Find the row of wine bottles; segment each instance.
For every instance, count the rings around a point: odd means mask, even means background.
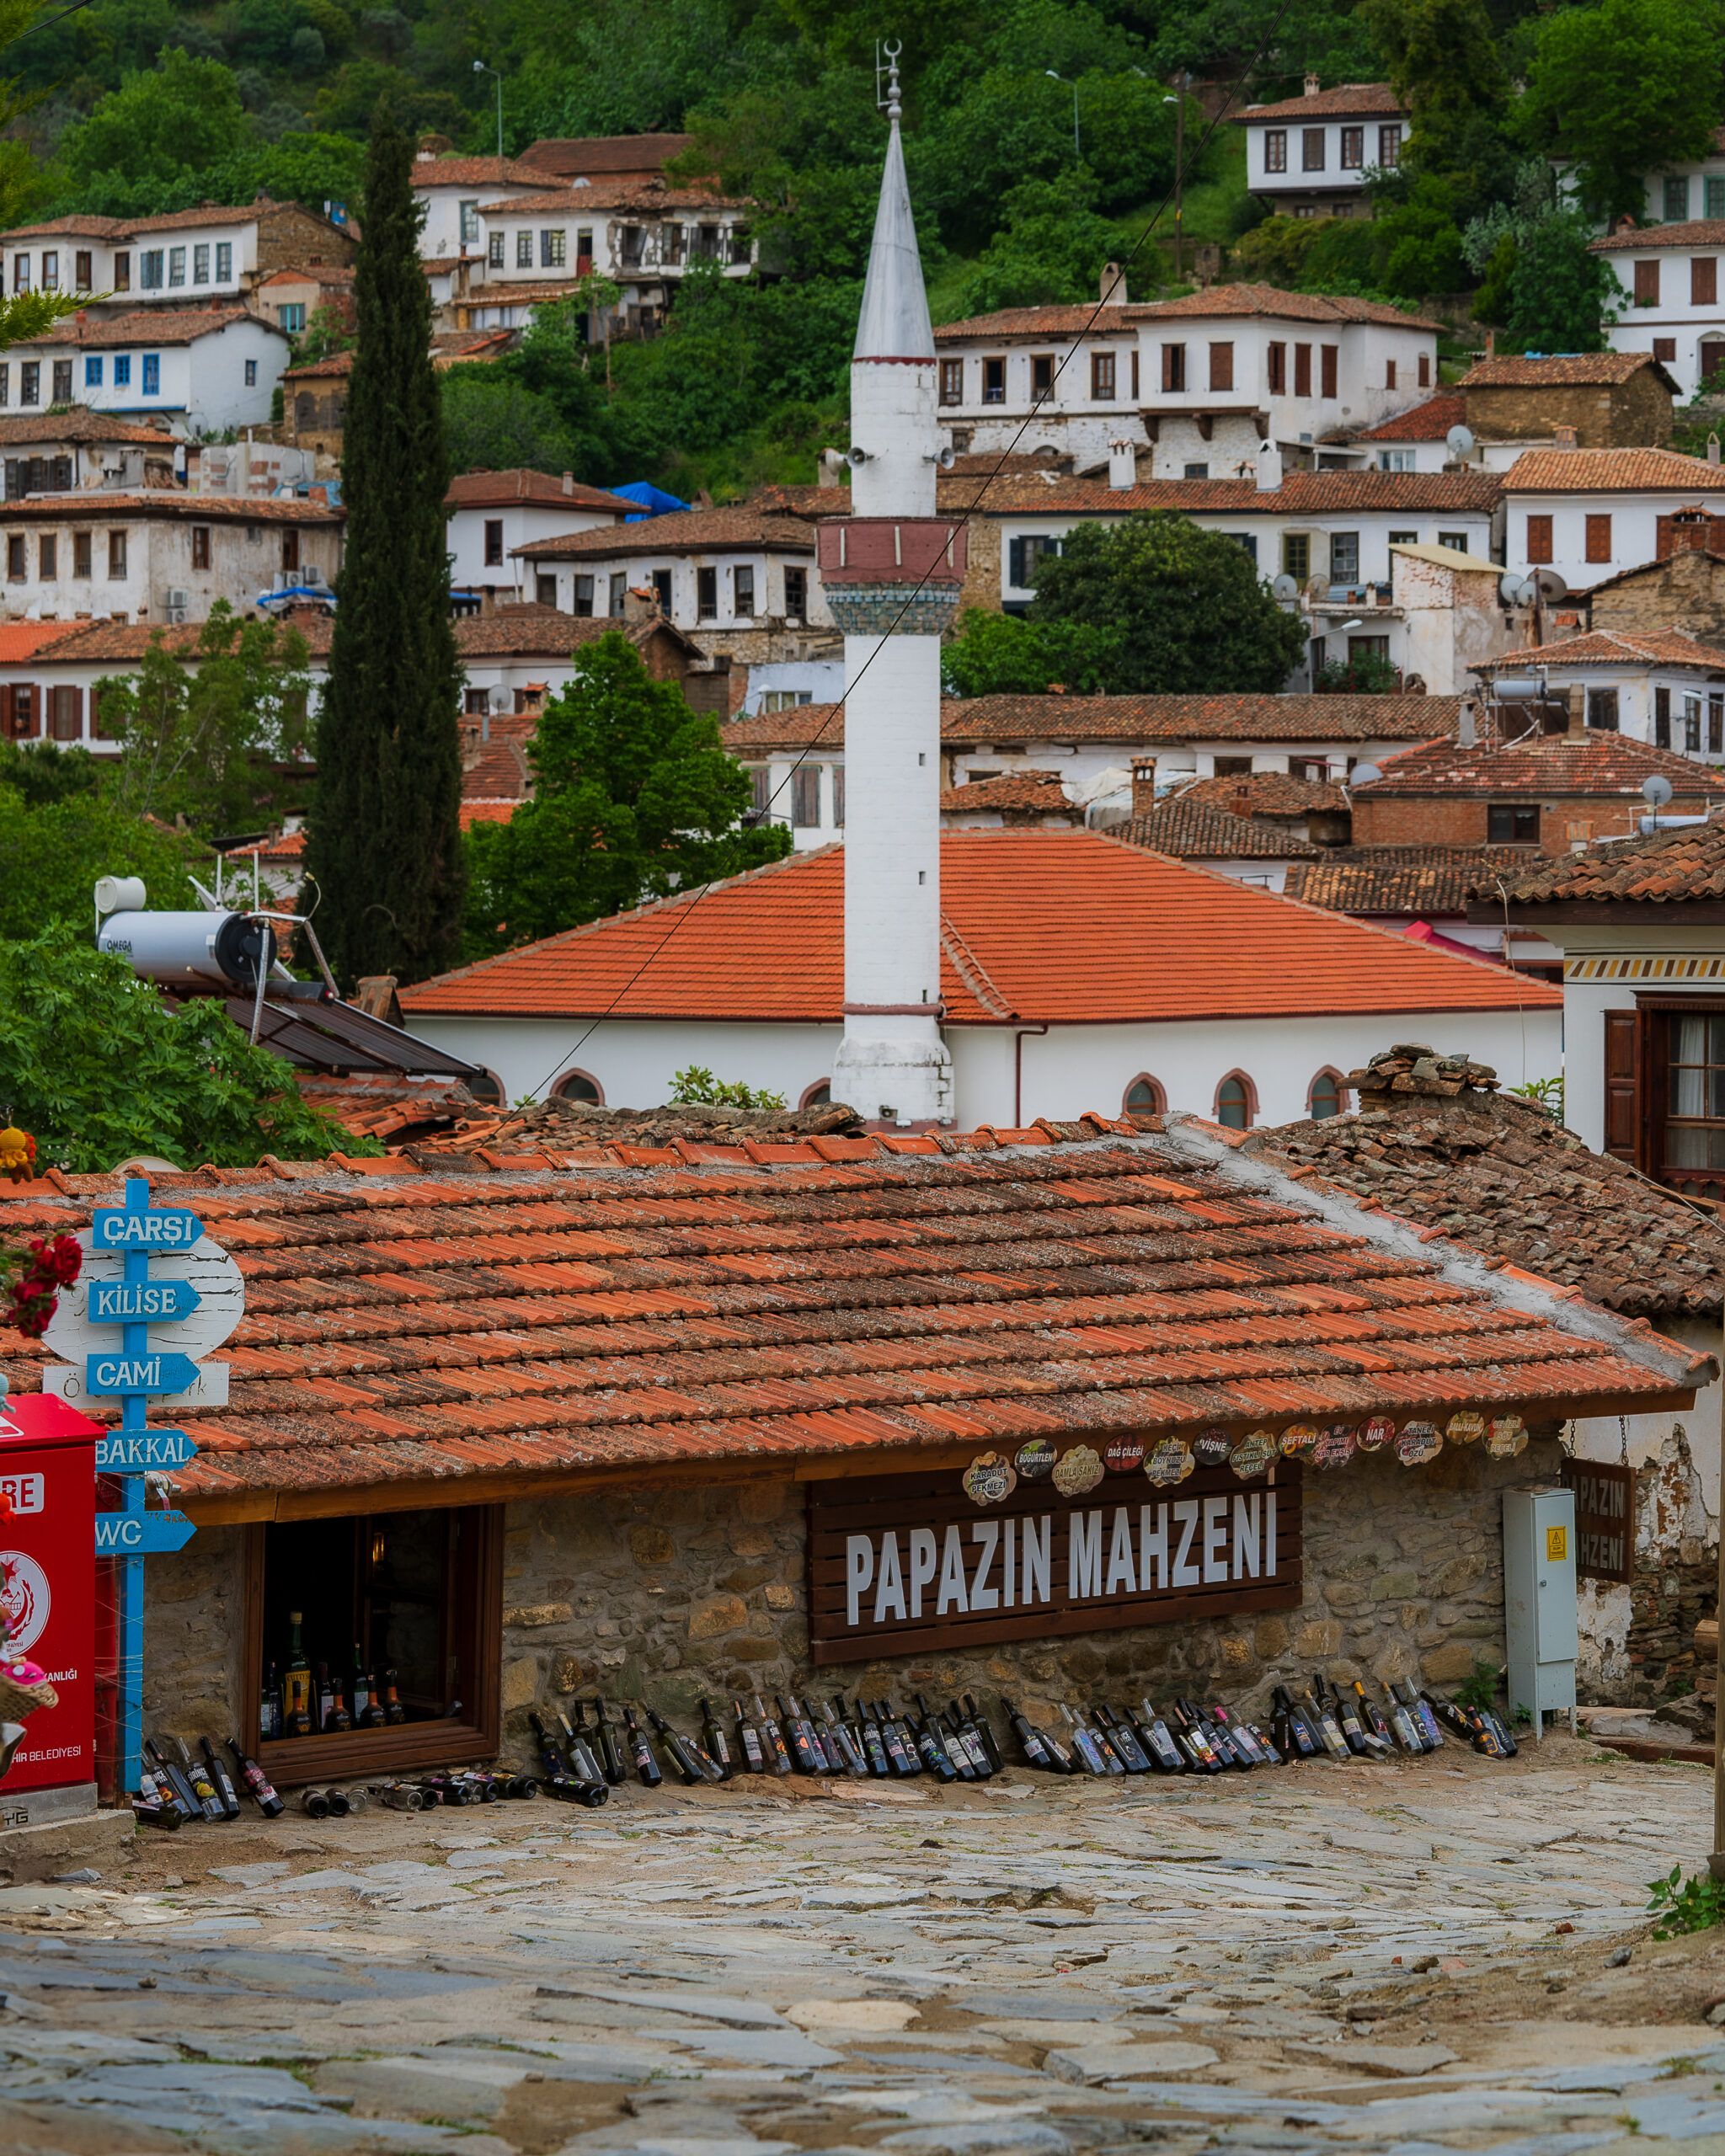
[[[245,1753],[235,1737],[227,1740],[232,1770],[209,1737],[200,1737],[196,1753],[182,1738],[158,1736],[145,1740],[138,1793],[132,1807],[141,1823],[171,1830],[193,1821],[229,1822],[241,1817],[243,1792],[265,1817],[280,1817],[286,1806],[256,1761]],[[298,1795],[299,1809],[312,1818],[344,1817],[364,1809],[372,1798],[388,1809],[417,1811],[435,1805],[462,1806],[537,1797],[540,1789],[536,1778],[511,1772],[470,1769],[373,1782],[360,1787],[307,1788]]]

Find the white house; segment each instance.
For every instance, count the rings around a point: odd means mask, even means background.
[[[1501,480],[1507,520],[1504,556],[1509,566],[1525,574],[1543,568],[1553,570],[1571,590],[1584,590],[1628,568],[1653,562],[1668,553],[1670,519],[1680,512],[1701,509],[1725,494],[1725,469],[1717,463],[1662,449],[1582,450],[1572,447],[1525,451]]]
[[[1603,256],[1621,288],[1621,310],[1607,331],[1616,350],[1649,354],[1665,366],[1685,396],[1691,395],[1701,382],[1725,370],[1725,294],[1721,294],[1721,263],[1725,255],[1725,214],[1717,219],[1669,223],[1610,234],[1594,241],[1591,251]]]
[[[1023,307],[946,324],[936,332],[940,420],[956,452],[1049,448],[1086,467],[1103,462],[1117,440],[1148,451],[1151,477],[1182,478],[1236,477],[1253,469],[1263,442],[1307,450],[1338,429],[1365,427],[1418,401],[1437,382],[1437,324],[1386,305],[1349,297],[1290,292],[1260,284],[1221,284],[1171,302],[1129,305],[1113,266],[1102,273],[1107,306]]]
[[[30,494],[60,493],[102,487],[124,491],[170,488],[186,475],[187,447],[163,425],[147,425],[101,415],[80,404],[40,414],[0,417],[0,458],[3,458],[4,499],[15,501]]]
[[[1247,190],[1274,212],[1298,216],[1370,215],[1365,182],[1374,172],[1392,170],[1399,164],[1407,117],[1387,83],[1346,84],[1323,90],[1316,75],[1306,76],[1302,96],[1248,107],[1232,120],[1247,131]]]
[[[526,569],[520,550],[531,543],[574,532],[613,526],[642,512],[635,502],[576,482],[570,472],[558,477],[520,467],[501,472],[471,472],[453,478],[446,498],[452,584],[458,592],[483,594],[489,600],[520,598]]]
[[[203,620],[218,599],[240,611],[250,611],[259,595],[285,579],[334,584],[340,568],[344,511],[313,499],[257,499],[172,492],[125,494],[87,491],[0,503],[0,544],[4,554],[4,595],[0,614],[9,619],[119,618],[126,622],[191,622]]]
[[[1488,696],[1501,678],[1536,679],[1551,699],[1568,702],[1573,713],[1590,730],[1614,732],[1712,764],[1725,763],[1725,650],[1712,648],[1678,629],[1653,632],[1597,631],[1503,653],[1476,670]]]
[[[1113,522],[1139,510],[1178,510],[1206,529],[1226,533],[1243,547],[1266,581],[1287,574],[1304,588],[1316,581],[1327,587],[1389,586],[1391,547],[1435,545],[1490,560],[1499,553],[1500,481],[1493,475],[1473,472],[1439,473],[1290,470],[1279,472],[1275,455],[1260,457],[1255,478],[1155,480],[1117,486],[1060,477],[1003,481],[989,490],[983,512],[1000,533],[1000,599],[1005,611],[1022,611],[1033,597],[1036,565],[1045,555],[1060,552],[1065,536],[1083,518]]]
[[[185,211],[128,220],[74,215],[0,232],[0,266],[9,293],[35,291],[90,295],[90,304],[100,307],[206,307],[238,303],[254,290],[261,276],[277,268],[336,268],[350,261],[356,242],[344,221],[291,203],[261,196],[243,206],[202,204]]]
[[[1647,177],[1644,217],[1648,224],[1682,224],[1695,221],[1725,221],[1725,127],[1715,131],[1708,152],[1699,160],[1651,172]]]
[[[206,309],[144,310],[119,314],[78,313],[35,339],[14,343],[0,359],[0,416],[77,403],[98,413],[137,417],[161,415],[184,434],[200,435],[269,423],[273,391],[289,362],[291,341],[279,328],[235,306]]]
[[[419,241],[421,259],[428,265],[474,257],[483,251],[483,231],[480,213],[483,204],[543,193],[548,182],[545,169],[515,160],[490,157],[441,156],[421,148],[411,169],[414,200],[424,208]]]
[[[1394,668],[1402,686],[1440,696],[1464,696],[1472,688],[1472,670],[1509,648],[1528,626],[1530,610],[1514,606],[1503,595],[1504,572],[1499,562],[1450,546],[1399,542],[1390,547],[1390,583],[1334,586],[1299,601],[1309,632],[1308,676],[1312,664],[1358,667],[1362,660],[1376,660]]]

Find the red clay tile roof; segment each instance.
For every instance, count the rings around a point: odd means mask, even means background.
[[[1477,362],[1461,379],[1457,387],[1578,386],[1615,387],[1627,382],[1644,368],[1662,366],[1648,352],[1605,351],[1597,353],[1541,355],[1495,355]]]
[[[171,454],[181,444],[165,425],[154,426],[94,411],[82,404],[59,410],[0,418],[0,446],[10,446],[38,443],[111,444],[152,446]]]
[[[1088,334],[1098,335],[1130,333],[1150,310],[1141,305],[1123,302],[1102,305],[1092,301],[1074,304],[1047,304],[1006,308],[941,324],[935,330],[937,341],[1009,337],[1016,335],[1057,338]]]
[[[77,622],[43,622],[11,621],[0,622],[0,664],[13,664],[31,659],[49,646],[61,643],[88,626]]]
[[[1725,1229],[1615,1157],[1597,1154],[1536,1104],[1503,1094],[1468,1091],[1448,1099],[1386,1092],[1366,1096],[1358,1113],[1253,1130],[1242,1150],[1311,1172],[1303,1187],[1338,1189],[1423,1227],[1576,1289],[1593,1301],[1656,1321],[1718,1315],[1725,1282]]]
[[[458,814],[461,828],[465,830],[478,821],[504,823],[510,820],[517,807],[521,805],[520,797],[473,798],[464,795],[459,804]]]
[[[39,522],[61,519],[110,522],[129,518],[184,519],[201,522],[286,523],[294,525],[341,525],[345,520],[345,510],[323,501],[211,495],[166,488],[132,494],[115,494],[96,490],[29,496],[15,501],[0,501],[0,520]]]
[[[1167,479],[1144,481],[1129,488],[1113,488],[1105,479],[1056,478],[1050,483],[1033,478],[1004,478],[980,494],[980,513],[985,515],[1084,513],[1118,515],[1135,510],[1164,510],[1278,515],[1360,511],[1476,513],[1486,516],[1496,506],[1503,490],[1499,474],[1480,472],[1429,473],[1367,470],[1289,471],[1277,488],[1260,489],[1253,478]]]
[[[1688,247],[1712,248],[1725,246],[1725,220],[1705,219],[1677,221],[1604,236],[1590,243],[1590,251],[1603,253],[1642,252],[1651,249]]]
[[[1233,124],[1255,124],[1286,120],[1353,116],[1395,118],[1406,116],[1389,84],[1380,83],[1343,84],[1309,95],[1295,96],[1269,104],[1250,106],[1231,116]]]
[[[1218,776],[1196,782],[1183,789],[1181,798],[1205,803],[1233,814],[1263,818],[1295,818],[1348,813],[1349,801],[1346,790],[1338,782],[1311,780],[1280,771],[1256,771],[1236,776]]]
[[[693,146],[694,136],[686,133],[649,132],[594,138],[543,138],[529,146],[518,162],[527,166],[566,176],[659,169]]]
[[[71,344],[78,347],[142,346],[187,344],[241,323],[249,323],[269,334],[286,338],[279,326],[240,306],[144,309],[120,315],[99,318],[81,312],[61,321],[41,336],[19,340],[20,350],[43,345]]]
[[[1345,744],[1375,740],[1423,741],[1454,734],[1461,698],[1396,694],[1266,695],[1130,696],[1002,695],[943,702],[942,741],[948,745],[1039,741],[1111,741],[1151,744],[1213,740]],[[723,727],[724,746],[735,756],[757,755],[777,748],[842,745],[843,706],[817,703],[730,720]]]
[[[1677,628],[1648,632],[1598,630],[1504,654],[1472,670],[1485,675],[1504,670],[1541,665],[1549,670],[1573,666],[1628,665],[1690,666],[1709,671],[1725,670],[1725,649],[1707,645]]]
[[[1386,932],[1336,920],[1097,835],[1076,830],[948,830],[942,835],[943,1001],[952,1023],[1140,1022],[1336,1012],[1558,1006],[1558,991],[1509,979],[1497,969],[1418,949]],[[842,846],[833,845],[708,888],[704,894],[652,904],[445,974],[401,992],[403,1011],[424,1015],[593,1017],[836,1022],[842,1017]]]
[[[1360,442],[1442,441],[1454,427],[1466,423],[1466,401],[1457,393],[1445,391],[1359,434],[1354,439]]]
[[[441,368],[465,363],[487,362],[500,357],[513,349],[521,333],[513,328],[434,333],[431,341],[431,355],[435,366]]]
[[[1516,906],[1573,903],[1670,905],[1725,899],[1725,823],[1715,820],[1626,839],[1531,867],[1508,887],[1509,900]]]
[[[451,510],[527,503],[564,509],[598,509],[629,515],[639,515],[639,504],[628,499],[572,480],[567,487],[560,477],[526,467],[499,471],[472,471],[455,476],[450,483],[444,505]]]
[[[534,541],[512,550],[515,558],[563,559],[734,550],[773,550],[812,552],[816,543],[812,528],[802,519],[787,515],[766,515],[745,507],[670,511],[633,524],[601,527]]]
[[[1213,803],[1195,797],[1195,789],[1188,789],[1163,799],[1151,812],[1110,828],[1111,835],[1158,853],[1181,859],[1257,858],[1285,861],[1313,855],[1317,850],[1285,830],[1231,812]]]
[[[501,184],[520,184],[542,189],[546,184],[546,170],[521,161],[489,157],[416,157],[411,168],[413,185],[417,188],[451,185],[480,188]]]
[[[1650,448],[1529,450],[1501,477],[1503,491],[1519,493],[1678,492],[1685,494],[1725,491],[1725,467],[1668,450]]]
[[[659,637],[668,638],[691,656],[699,656],[699,648],[673,624],[657,613],[639,622],[627,622],[606,616],[574,616],[553,607],[531,603],[501,606],[488,614],[458,616],[453,624],[458,654],[465,660],[512,656],[568,659],[579,648],[618,630],[638,647]]]
[[[1263,283],[1231,283],[1214,286],[1172,301],[1151,303],[1146,311],[1156,318],[1204,319],[1230,317],[1268,317],[1323,323],[1362,323],[1437,333],[1441,324],[1391,305],[1348,296],[1290,291]]]
[[[1058,771],[1024,769],[943,789],[939,801],[942,814],[1007,810],[1049,813],[1068,812],[1081,821],[1082,814],[1065,792]]]
[[[1322,1219],[1295,1180],[1240,1158],[1204,1125],[1151,1134],[1092,1119],[1021,1131],[588,1147],[575,1151],[287,1164],[154,1177],[156,1202],[190,1203],[247,1278],[247,1312],[228,1347],[230,1404],[184,1418],[200,1449],[174,1487],[218,1518],[264,1517],[278,1493],[421,1486],[502,1472],[523,1482],[666,1465],[699,1478],[718,1462],[964,1452],[995,1442],[1391,1414],[1419,1417],[1466,1407],[1551,1417],[1677,1406],[1714,1368],[1708,1358],[1606,1313],[1568,1323],[1566,1294],[1505,1267],[1487,1280],[1361,1209],[1338,1226]],[[8,1194],[8,1226],[21,1235],[73,1231],[120,1191],[115,1178],[51,1177]],[[45,1352],[8,1335],[13,1383],[35,1383]]]
[[[351,349],[329,355],[323,359],[285,370],[282,378],[285,382],[295,382],[306,380],[343,377],[350,375],[355,355]]]
[[[1354,788],[1355,803],[1388,795],[1453,797],[1534,795],[1549,797],[1640,797],[1643,782],[1655,772],[1670,778],[1676,798],[1698,804],[1706,798],[1725,799],[1725,773],[1616,733],[1589,731],[1542,736],[1502,745],[1482,741],[1471,747],[1439,741],[1384,758],[1380,779]]]
[[[157,622],[125,623],[109,621],[88,621],[57,625],[72,632],[45,656],[45,660],[83,665],[93,661],[138,661],[158,639],[169,652],[194,653],[206,623],[166,624]],[[321,611],[294,614],[283,623],[300,633],[312,659],[328,655],[333,617]]]
[[[1501,874],[1506,884],[1527,867],[1534,855],[1529,847],[1433,847],[1361,846],[1318,850],[1316,857],[1290,867],[1284,894],[1321,910],[1359,915],[1452,915],[1463,913],[1474,889],[1492,889],[1491,878]]]
[[[753,206],[750,197],[725,195],[715,189],[700,184],[672,184],[654,175],[643,179],[623,176],[587,182],[578,179],[567,184],[551,182],[541,173],[541,191],[534,195],[481,204],[481,215],[501,219],[517,212],[536,216],[548,214],[584,215],[595,211],[637,210],[653,214],[673,210],[690,212]]]

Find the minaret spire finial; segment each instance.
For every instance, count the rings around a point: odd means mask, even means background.
[[[890,124],[896,129],[902,115],[898,64],[902,51],[902,42],[886,42],[883,48],[888,64],[888,80],[886,109]]]

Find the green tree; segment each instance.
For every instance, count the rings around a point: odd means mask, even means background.
[[[1539,23],[1518,120],[1532,147],[1573,161],[1578,195],[1583,209],[1597,217],[1643,216],[1647,173],[1706,156],[1722,114],[1722,58],[1725,58],[1725,23],[1717,7],[1681,0],[1599,0],[1557,9]]]
[[[460,937],[464,867],[460,837],[461,766],[458,723],[462,680],[451,622],[444,502],[448,483],[436,376],[430,358],[430,304],[416,248],[419,216],[411,188],[413,141],[383,108],[371,135],[355,286],[357,342],[346,407],[344,467],[348,531],[326,690],[317,731],[318,781],[306,859],[323,897],[318,927],[333,969],[344,979],[386,972],[410,981],[436,971],[454,957]]]
[[[247,136],[247,122],[232,73],[219,61],[194,57],[172,45],[158,53],[153,69],[129,75],[84,118],[68,129],[61,146],[61,160],[73,186],[83,189],[101,182],[158,179],[199,172],[239,149]]]
[[[1622,294],[1604,258],[1590,251],[1591,229],[1583,216],[1567,211],[1556,213],[1537,223],[1518,247],[1509,280],[1506,343],[1519,351],[1582,352],[1605,350],[1607,327],[1616,317]]]
[[[1067,623],[1111,629],[1119,639],[1114,691],[1124,693],[1273,692],[1279,690],[1304,650],[1306,635],[1298,616],[1282,611],[1236,540],[1199,527],[1176,513],[1156,511],[1131,515],[1114,528],[1081,525],[1067,535],[1061,555],[1043,559],[1028,618],[1039,623]]]
[[[782,857],[790,849],[790,832],[781,825],[745,825],[751,793],[748,774],[723,748],[717,719],[691,710],[677,686],[653,680],[631,640],[614,630],[577,654],[572,680],[543,708],[530,752],[536,792],[505,824],[477,824],[470,834],[469,948],[476,954],[536,939],[635,905]]]
[[[22,743],[0,739],[0,787],[12,789],[30,808],[45,806],[75,795],[96,792],[106,760],[99,760],[82,746],[62,747],[52,742]]]
[[[190,880],[190,867],[206,867],[195,844],[168,829],[131,814],[89,790],[32,800],[9,783],[0,782],[0,939],[28,940],[51,926],[64,942],[69,936],[88,939],[92,928],[93,885],[103,875],[136,875],[145,879],[152,905],[176,910],[195,908],[200,902]]]
[[[270,621],[238,619],[226,601],[218,601],[190,648],[169,648],[160,633],[152,637],[136,673],[98,681],[95,699],[104,729],[124,744],[108,788],[115,804],[127,813],[185,821],[206,837],[250,829],[282,796],[280,767],[302,759],[307,744],[309,687],[305,639],[296,631]]]
[[[948,694],[963,697],[1002,694],[1040,694],[1057,686],[1074,694],[1110,693],[1120,675],[1120,638],[1112,625],[1071,621],[1041,621],[971,608],[960,616],[955,634],[944,644],[942,655],[943,683]]]
[[[1096,184],[1087,173],[1071,172],[1050,180],[1027,179],[1011,190],[1003,203],[1006,221],[996,230],[962,290],[959,311],[964,316],[1029,305],[1096,300],[1100,268],[1119,251],[1119,228],[1095,211]]]
[[[157,1155],[185,1166],[254,1165],[266,1153],[289,1159],[320,1159],[335,1150],[360,1154],[381,1151],[375,1141],[358,1139],[302,1101],[288,1066],[266,1049],[252,1046],[217,998],[197,998],[176,1007],[136,975],[124,957],[99,952],[56,929],[23,942],[0,942],[0,1059],[10,1113],[37,1140],[39,1168],[56,1165],[73,1172],[103,1171],[133,1154]]]

